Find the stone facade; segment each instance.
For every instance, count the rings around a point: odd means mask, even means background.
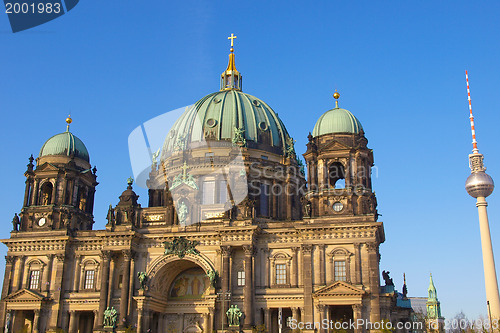
[[[116,207],[109,207],[106,230],[93,230],[93,200],[98,177],[88,161],[71,154],[39,156],[35,167],[31,159],[26,172],[26,192],[19,220],[14,219],[11,237],[2,241],[8,248],[0,311],[0,327],[10,332],[20,332],[25,326],[29,332],[55,332],[59,327],[68,332],[104,332],[114,328],[105,327],[104,313],[107,308],[117,309],[118,317],[115,329],[120,332],[131,326],[138,332],[211,332],[229,329],[226,314],[230,306],[237,305],[243,313],[239,327],[247,333],[254,326],[264,325],[269,332],[277,332],[280,322],[284,332],[292,332],[286,324],[304,322],[304,332],[328,332],[322,328],[314,331],[313,322],[366,319],[372,322],[391,319],[395,305],[393,294],[381,294],[379,266],[379,246],[385,239],[383,224],[378,219],[376,198],[371,185],[372,153],[362,130],[358,133],[333,133],[310,138],[304,156],[307,168],[303,174],[291,140],[279,120],[269,125],[278,126],[279,138],[273,137],[265,123],[259,124],[261,142],[245,141],[243,125],[232,141],[217,138],[217,121],[210,118],[204,131],[207,145],[179,142],[179,136],[168,134],[161,160],[154,158],[148,178],[149,207],[141,207],[130,180]],[[253,106],[256,113],[262,103],[254,99]],[[234,198],[242,191],[246,194],[242,201]],[[214,174],[213,169],[227,170]]]

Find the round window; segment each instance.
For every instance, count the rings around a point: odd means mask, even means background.
[[[217,121],[215,119],[211,118],[206,121],[207,126],[212,127],[214,127],[217,123]]]
[[[267,123],[265,122],[261,122],[259,123],[259,127],[262,131],[266,131],[268,128]]]
[[[341,202],[335,202],[332,207],[335,212],[339,212],[343,210],[344,206]]]

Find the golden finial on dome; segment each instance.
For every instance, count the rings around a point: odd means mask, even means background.
[[[235,64],[234,41],[237,37],[233,33],[227,38],[231,41],[231,45],[228,65],[226,71],[223,72],[221,76],[221,90],[230,90],[234,89],[237,90],[241,90],[241,74],[237,70]]]
[[[335,104],[336,108],[340,107],[338,105],[338,100],[340,96],[340,95],[336,90],[334,94],[333,95],[333,96],[335,99]]]
[[[67,125],[67,131],[69,131],[69,127],[72,122],[72,120],[71,115],[68,115],[68,116],[65,121],[66,121]]]

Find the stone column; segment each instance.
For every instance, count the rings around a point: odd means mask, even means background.
[[[312,245],[306,244],[302,245],[303,265],[302,271],[303,271],[304,297],[304,314],[303,318],[305,322],[313,322],[313,308],[312,289],[313,291],[312,282]]]
[[[210,332],[209,328],[208,330],[209,322],[209,313],[203,313],[203,331],[206,332]]]
[[[352,304],[353,314],[353,321],[356,323],[358,319],[362,319],[362,305],[360,304],[354,304],[353,306]],[[354,333],[362,333],[363,331],[363,326],[359,327],[356,325],[354,329]]]
[[[75,310],[70,310],[69,313],[69,332],[67,333],[78,333],[78,325],[77,314]]]
[[[354,253],[355,259],[354,257],[355,263],[355,279],[354,283],[357,284],[362,284],[361,265],[361,258],[360,243],[354,243]]]
[[[56,178],[55,177],[52,191],[51,199],[51,203],[52,205],[56,204],[56,195],[57,191],[58,179]]]
[[[131,250],[122,250],[124,260],[123,267],[123,282],[121,290],[120,305],[120,326],[125,326],[127,322],[128,305],[129,297],[129,283],[130,281],[128,277],[130,276],[130,272]]]
[[[94,317],[93,320],[93,331],[97,331],[98,327],[98,325],[99,311],[97,310],[93,310]]]
[[[9,295],[11,290],[11,281],[13,277],[15,260],[16,257],[12,256],[5,256],[6,262],[4,278],[2,292],[2,299]]]
[[[143,324],[142,326],[143,318],[143,312],[144,312],[142,307],[138,307],[137,312],[138,312],[137,323],[137,333],[142,333],[142,332]]]
[[[57,320],[56,325],[61,326],[63,323],[64,316],[63,309],[62,300],[65,290],[65,284],[64,284],[67,279],[64,278],[65,270],[65,263],[66,255],[63,253],[59,253],[54,256],[56,256],[57,262],[55,270],[55,274],[53,298],[58,302],[57,309]],[[56,311],[53,309],[53,313]]]
[[[103,327],[104,313],[107,307],[108,291],[109,267],[111,256],[109,251],[102,251],[100,256],[101,256],[102,269],[101,272],[101,282],[100,295],[99,304],[98,323],[98,327]]]
[[[61,188],[62,190],[59,194],[59,202],[62,204],[66,204],[66,198],[67,184],[67,180],[66,175],[64,175],[62,180],[62,184]]]
[[[299,248],[297,247],[293,247],[291,248],[292,252],[292,263],[291,282],[291,286],[294,287],[298,287],[298,252]]]
[[[127,316],[130,318],[132,310],[131,311],[132,305],[132,301],[134,293],[134,286],[136,277],[135,270],[135,264],[136,256],[137,256],[136,252],[132,251],[131,254],[130,268],[129,283],[128,301],[127,312]]]
[[[326,316],[325,312],[326,306],[322,304],[317,304],[316,307],[317,311],[319,315],[319,319],[320,327],[319,332],[321,333],[325,333],[328,331],[324,329],[322,324],[324,319],[326,318]]]
[[[27,207],[28,206],[30,202],[29,197],[31,182],[30,178],[28,178],[25,183],[26,183],[25,192],[24,200],[23,203],[23,207]]]
[[[222,297],[221,310],[223,314],[222,317],[223,322],[223,326],[227,324],[227,316],[225,316],[226,306],[225,308],[226,300],[226,293],[230,292],[231,288],[230,281],[230,258],[232,250],[230,246],[221,246],[222,256]]]
[[[19,259],[18,264],[19,262],[18,269],[18,273],[16,285],[16,290],[18,290],[22,289],[23,285],[24,268],[25,264],[26,256],[23,255],[19,257]]]
[[[31,205],[37,205],[38,195],[39,179],[35,179],[34,182],[33,190],[31,198]]]
[[[38,333],[39,331],[40,312],[40,310],[39,309],[35,309],[34,311],[33,328],[33,333]]]
[[[108,286],[107,303],[107,307],[111,306],[111,302],[114,291],[114,285],[113,281],[116,263],[117,259],[113,252],[111,253],[109,274],[108,279]]]
[[[370,319],[372,323],[379,322],[380,320],[380,311],[379,290],[380,280],[379,273],[379,269],[378,244],[374,242],[375,243],[368,243],[367,246],[369,266],[370,286],[370,303],[371,307],[370,314]]]
[[[291,308],[292,312],[292,318],[297,322],[301,321],[300,320],[299,315],[299,308],[297,307],[293,307]]]
[[[42,280],[42,290],[46,292],[47,294],[50,292],[51,284],[51,278],[53,266],[54,255],[52,254],[51,254],[46,255],[46,256],[48,260],[47,268]]]
[[[266,308],[262,310],[264,310],[264,321],[266,328],[267,332],[271,332],[271,309],[267,308]]]
[[[319,254],[319,265],[320,275],[319,284],[321,285],[325,285],[325,264],[326,266],[325,259],[325,246],[324,244],[320,244],[319,246],[318,244]]]
[[[215,316],[214,318],[215,313],[215,309],[212,307],[210,307],[208,308],[209,312],[209,320],[207,328],[207,332],[213,332],[214,330],[214,322]]]
[[[271,286],[269,278],[270,274],[271,276],[271,271],[269,265],[269,249],[262,249],[262,259],[264,262],[264,286],[265,288],[269,288]]]
[[[80,281],[81,275],[81,263],[82,257],[81,255],[77,255],[75,259],[74,272],[75,275],[74,278],[72,289],[75,292],[79,290]]]
[[[254,247],[251,245],[247,245],[243,247],[245,255],[244,263],[245,279],[245,283],[243,295],[244,295],[244,300],[243,311],[245,316],[244,319],[244,326],[247,328],[251,328],[253,321],[253,267],[253,263]]]

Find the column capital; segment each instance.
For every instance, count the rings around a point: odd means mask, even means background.
[[[303,244],[301,248],[303,253],[306,254],[310,255],[312,251],[312,245],[308,244]]]
[[[53,254],[46,254],[47,259],[50,261],[52,261],[55,255]]]
[[[297,254],[299,250],[299,247],[292,247],[290,248],[293,253],[293,254]]]
[[[213,316],[215,312],[215,308],[213,307],[209,307],[208,310],[210,315]]]
[[[15,261],[16,257],[12,256],[5,256],[6,264],[11,264],[11,265],[15,263]]]
[[[362,308],[362,304],[353,304],[352,307],[353,311],[357,312],[361,310]]]
[[[59,262],[63,262],[64,261],[66,257],[65,253],[58,253],[60,254],[55,254],[56,257]]]
[[[222,255],[226,257],[229,257],[231,255],[232,251],[232,247],[230,246],[221,246]]]
[[[110,261],[111,259],[111,252],[109,251],[102,250],[100,254],[99,255],[101,259],[101,260],[106,261]]]
[[[325,305],[323,304],[316,304],[316,309],[317,307],[318,311],[324,311],[325,307]]]
[[[252,245],[243,245],[242,247],[244,251],[246,257],[247,256],[254,256],[256,251],[255,252],[255,247]]]
[[[121,251],[125,261],[130,261],[132,259],[133,255],[133,251],[132,251],[128,249],[127,250],[123,250]]]
[[[379,245],[378,243],[374,242],[369,242],[371,243],[366,243],[366,247],[369,253],[376,253],[378,251]]]

